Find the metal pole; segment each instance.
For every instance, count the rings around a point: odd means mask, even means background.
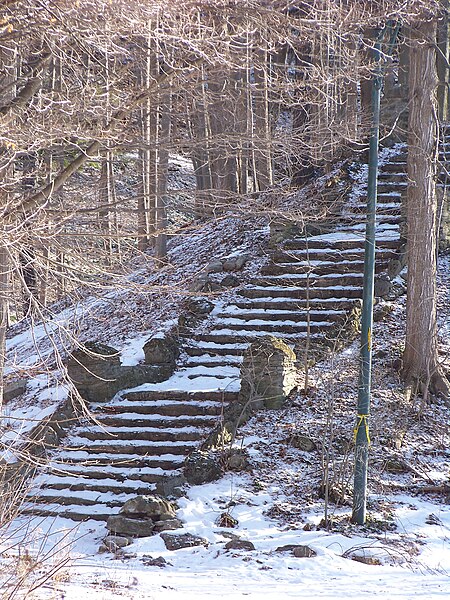
[[[381,91],[383,79],[383,69],[381,61],[381,53],[382,39],[386,31],[391,34],[389,39],[387,52],[391,54],[399,28],[398,24],[393,29],[389,23],[387,28],[380,33],[374,48],[374,56],[376,65],[373,77],[372,98],[372,123],[369,146],[369,162],[367,196],[367,214],[365,244],[363,297],[361,325],[360,367],[358,391],[357,418],[355,429],[355,465],[352,522],[364,525],[366,518],[367,475],[368,463],[368,456],[370,441],[369,432],[370,396],[371,386],[372,352],[373,300],[374,296],[375,249],[376,206],[378,167],[380,110]]]

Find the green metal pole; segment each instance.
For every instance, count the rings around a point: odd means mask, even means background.
[[[383,69],[381,61],[381,55],[382,39],[386,31],[391,33],[388,43],[387,52],[391,53],[399,29],[399,25],[393,28],[390,24],[380,34],[374,48],[374,56],[376,63],[375,71],[373,76],[372,99],[372,123],[369,146],[369,162],[367,196],[367,213],[365,246],[363,299],[361,325],[360,367],[358,391],[357,418],[355,430],[355,465],[352,522],[364,525],[366,518],[367,477],[369,447],[370,443],[369,432],[370,399],[371,385],[372,353],[373,300],[374,296],[375,252],[376,203],[377,191],[379,136],[381,90],[383,79]]]

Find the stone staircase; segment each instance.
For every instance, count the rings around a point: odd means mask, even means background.
[[[134,390],[121,392],[111,402],[91,405],[96,422],[80,422],[64,440],[64,445],[52,453],[48,467],[37,476],[26,510],[35,514],[68,517],[77,521],[90,518],[102,520],[117,512],[126,500],[138,494],[147,494],[165,478],[179,474],[184,459],[217,423],[225,406],[237,398],[242,354],[248,344],[269,334],[300,348],[308,335],[312,342],[335,342],[355,301],[362,298],[365,195],[364,186],[359,185],[360,194],[353,194],[330,233],[289,239],[272,253],[270,262],[227,305],[217,304],[205,327],[194,332],[184,345],[184,362],[170,379],[160,384],[145,384]],[[406,187],[406,157],[399,149],[380,169],[377,227],[377,272],[385,271],[400,247],[401,196]]]

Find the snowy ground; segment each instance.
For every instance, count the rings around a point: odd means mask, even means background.
[[[42,575],[53,566],[62,566],[34,593],[24,593],[26,598],[114,600],[121,598],[166,600],[182,598],[246,598],[275,600],[281,598],[355,598],[376,597],[402,599],[448,598],[450,591],[450,513],[448,506],[439,506],[427,500],[400,495],[396,500],[395,520],[397,529],[381,538],[353,529],[352,536],[315,529],[322,515],[310,512],[305,520],[307,532],[302,528],[282,527],[264,514],[272,502],[272,487],[257,492],[252,487],[250,477],[228,475],[219,483],[193,487],[186,498],[180,500],[178,515],[185,523],[185,530],[208,539],[209,546],[168,552],[159,536],[136,540],[123,555],[98,554],[97,550],[106,529],[94,522],[86,522],[74,528],[73,522],[61,520],[34,523],[35,550],[41,559],[49,547],[50,555],[41,568]],[[290,544],[304,544],[316,551],[317,556],[310,558],[297,558],[290,553],[277,551],[278,547]],[[254,543],[255,551],[224,550],[229,532]],[[216,521],[224,510],[231,512],[240,524],[234,530],[217,527]],[[375,556],[381,564],[369,565],[354,560],[355,556]],[[53,533],[42,542],[42,537],[49,529]],[[67,564],[60,564],[69,553],[71,558]],[[55,542],[59,537],[61,549],[55,549]]]
[[[349,524],[349,495],[355,403],[357,344],[317,365],[310,373],[310,391],[293,399],[285,411],[258,414],[242,429],[240,443],[247,448],[251,469],[242,475],[229,473],[217,483],[189,488],[186,498],[180,499],[178,513],[186,532],[204,537],[209,545],[169,552],[159,535],[137,540],[120,555],[97,553],[107,529],[93,520],[79,525],[60,519],[15,520],[9,530],[1,532],[0,552],[3,586],[0,590],[2,600],[17,598],[117,600],[122,599],[168,600],[182,598],[307,598],[359,599],[374,596],[401,600],[450,597],[450,500],[445,493],[429,491],[450,483],[450,447],[448,407],[437,404],[425,406],[406,399],[394,364],[401,355],[404,321],[404,298],[386,305],[387,318],[375,328],[371,435],[372,441],[369,480],[369,524],[363,528]],[[106,316],[111,315],[105,341],[121,349],[125,365],[138,361],[140,343],[154,331],[150,324],[168,322],[177,314],[174,301],[163,306],[156,296],[130,291],[93,303],[95,316],[83,328],[84,339],[90,339],[103,330]],[[18,330],[10,340],[10,369],[31,369],[32,378],[27,397],[7,404],[3,442],[32,426],[65,397],[66,389],[58,383],[58,364],[49,362],[43,372],[33,367],[50,353],[49,329],[34,330],[43,345],[38,353],[34,341]],[[448,304],[449,257],[441,259],[439,304],[441,355],[448,368],[450,352]],[[318,492],[327,460],[332,490],[341,495],[338,504],[330,503],[330,530],[323,529],[324,501]],[[285,441],[294,431],[310,436],[317,446],[314,452],[301,452]],[[301,559],[276,549],[286,544],[309,545],[318,555]],[[254,543],[254,551],[224,550],[231,533]],[[239,522],[233,530],[219,527],[216,520],[226,511]],[[184,270],[193,258],[186,248],[193,242],[187,240],[185,254],[181,246],[177,266]],[[406,464],[405,473],[396,473],[386,467],[389,460],[396,458]],[[178,271],[169,268],[158,277],[165,285],[177,280]],[[365,564],[353,558],[374,557],[377,564]],[[224,229],[213,233],[208,252]],[[187,273],[197,274],[204,256]],[[243,243],[252,244],[244,233]],[[227,240],[234,235],[230,225]],[[401,447],[394,445],[401,436]],[[20,590],[13,589],[19,580]]]

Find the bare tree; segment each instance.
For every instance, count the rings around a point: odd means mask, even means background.
[[[408,168],[407,223],[408,278],[407,283],[407,319],[405,349],[403,357],[403,375],[407,383],[419,383],[425,396],[430,392],[448,396],[449,386],[441,372],[438,356],[436,309],[436,270],[437,224],[436,170],[438,129],[436,91],[438,83],[436,68],[436,44],[437,23],[435,18],[422,22],[411,30],[411,39],[409,73],[410,103],[409,108]]]

